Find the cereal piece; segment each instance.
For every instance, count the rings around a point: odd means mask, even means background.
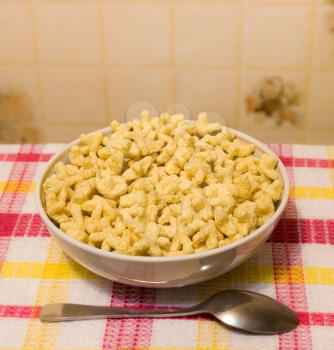
[[[88,235],[84,232],[77,229],[69,229],[65,231],[66,234],[71,237],[84,243],[88,243]]]
[[[124,155],[121,151],[117,150],[112,150],[111,154],[107,160],[106,159],[106,164],[111,171],[112,175],[119,175],[121,172],[123,168],[124,160]]]
[[[162,254],[160,247],[157,242],[160,231],[160,226],[152,222],[147,225],[145,233],[145,239],[147,240],[148,244],[148,253],[152,256],[161,256]]]
[[[226,236],[228,237],[232,237],[236,235],[238,232],[238,220],[230,214],[221,224],[217,225],[218,229]]]
[[[104,197],[109,199],[113,199],[122,195],[127,192],[127,185],[123,176],[113,175],[110,172],[104,171],[101,174],[101,176],[96,178],[96,187],[97,189]]]
[[[260,172],[270,179],[274,180],[279,178],[279,174],[278,173],[275,169],[277,161],[275,157],[272,156],[267,154],[263,154],[260,159],[259,164],[259,168]]]
[[[206,134],[210,134],[214,132],[221,131],[221,127],[220,123],[209,123],[208,121],[208,117],[206,113],[200,113],[196,122],[197,131],[200,136],[205,136]]]
[[[172,157],[176,149],[177,145],[175,141],[173,140],[169,140],[167,144],[161,151],[161,152],[157,158],[157,163],[160,164],[164,164],[168,162]]]
[[[257,216],[258,214],[257,222],[257,226],[261,226],[262,225],[274,214],[275,208],[272,200],[270,196],[264,192],[259,192],[256,197],[255,202],[257,206]]]
[[[262,187],[263,191],[269,195],[274,202],[280,200],[282,194],[283,188],[283,184],[281,180],[279,179],[275,180],[272,183],[268,184],[269,183],[264,183]]]
[[[135,180],[144,176],[147,174],[149,168],[153,162],[153,158],[151,156],[147,156],[142,159],[138,161],[133,163],[130,167],[130,168],[125,171],[122,176],[128,182]]]
[[[246,223],[251,227],[255,227],[256,225],[257,217],[256,215],[257,207],[256,203],[253,202],[248,200],[248,201],[243,202],[236,207],[233,212],[233,216],[238,219],[239,223]]]

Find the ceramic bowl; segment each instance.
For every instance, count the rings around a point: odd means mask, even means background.
[[[74,239],[63,233],[48,217],[44,208],[44,196],[42,190],[42,185],[47,176],[51,174],[56,161],[67,161],[69,151],[72,146],[79,143],[79,138],[68,145],[50,160],[40,178],[36,187],[36,200],[39,214],[52,235],[66,253],[74,260],[89,270],[108,279],[122,283],[136,286],[160,288],[167,287],[176,287],[194,284],[211,279],[227,272],[239,265],[255,253],[270,236],[277,224],[288,202],[289,188],[289,182],[286,169],[278,158],[278,167],[284,186],[282,197],[273,216],[262,226],[247,236],[231,244],[218,248],[200,253],[183,256],[171,257],[155,257],[133,256],[112,253],[95,248]],[[239,139],[252,143],[256,146],[256,153],[268,153],[276,156],[267,146],[250,136],[236,130],[231,129]],[[100,129],[103,134],[110,134],[110,128]]]

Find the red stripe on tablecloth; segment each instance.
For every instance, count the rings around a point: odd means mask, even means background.
[[[334,168],[334,160],[323,159],[303,158],[298,158],[281,156],[280,158],[284,165],[288,167],[297,167],[316,168]]]
[[[299,284],[279,284],[282,272],[277,265],[279,264],[283,264],[287,266],[296,265],[301,265],[302,258],[299,245],[273,243],[273,253],[274,267],[273,265],[275,280],[276,298],[297,312],[303,315],[308,313],[307,295],[306,294],[304,280]],[[312,340],[310,328],[310,324],[306,323],[304,317],[300,325],[292,332],[279,335],[279,349],[282,350],[308,350],[312,349]],[[294,269],[287,268],[285,274],[287,279],[292,282],[294,279]]]
[[[334,313],[326,313],[316,312],[308,313],[304,312],[301,312],[297,313],[299,319],[300,325],[313,326],[329,326],[334,327]]]
[[[289,283],[284,284],[280,284],[282,271],[279,266],[303,265],[303,259],[300,244],[292,244],[272,242],[272,248],[273,264],[276,295],[277,299],[290,307],[297,312],[304,312],[308,313],[307,297],[304,283],[298,284],[291,283],[294,279],[294,270],[288,268],[284,272]],[[301,325],[292,332],[279,335],[279,349],[282,350],[310,350],[312,347],[312,341],[310,327],[309,325]],[[279,156],[288,157],[293,157],[291,145],[273,145],[274,150]],[[297,210],[294,202],[288,207],[291,212],[288,217],[297,218]],[[292,187],[295,183],[294,174],[292,167],[288,167],[287,170]],[[296,232],[296,228],[292,229],[283,225],[283,232]],[[299,225],[296,233],[300,232]]]
[[[152,333],[153,319],[108,319],[106,325],[103,343],[103,350],[115,350],[121,348],[149,348],[151,336]],[[153,289],[139,288],[132,287],[116,283],[114,282],[111,302],[111,306],[118,307],[129,307],[140,306],[144,304],[153,306],[155,301],[155,293]]]
[[[10,213],[14,212],[18,213],[22,210],[27,194],[17,193],[8,193],[4,191],[0,197],[0,212]],[[17,180],[21,181],[26,180],[32,180],[35,174],[37,166],[37,163],[13,163],[8,179],[13,180]],[[21,145],[19,151],[20,154],[41,153],[43,149],[43,145]],[[5,239],[1,238],[1,261],[4,261],[10,244],[10,239]],[[0,236],[2,236],[2,232],[6,232],[8,226],[7,219],[3,220],[0,219]],[[18,223],[14,218],[14,221],[11,221],[10,225],[12,225],[12,230],[14,233]],[[1,271],[1,264],[0,269]]]
[[[21,237],[25,236],[30,237],[49,237],[50,234],[45,225],[38,214],[28,214],[4,213],[0,213],[0,237]]]
[[[279,222],[276,228],[268,241],[275,243],[300,243],[319,244],[334,245],[334,220],[306,219],[286,218],[282,218]]]
[[[0,317],[5,318],[38,318],[40,314],[41,310],[41,306],[31,306],[11,305],[0,305]]]
[[[1,153],[0,156],[0,161],[7,162],[45,162],[49,160],[53,155],[52,153],[48,153],[44,154],[40,153]]]

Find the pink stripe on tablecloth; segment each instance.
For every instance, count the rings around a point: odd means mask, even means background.
[[[334,168],[334,160],[323,159],[303,158],[299,158],[282,156],[280,158],[283,163],[286,167],[296,167],[317,168]]]
[[[4,213],[0,213],[0,236],[7,237],[15,236],[16,237],[21,237],[25,236],[30,237],[50,237],[50,234],[45,225],[42,221],[39,214],[32,214]]]
[[[121,348],[149,348],[151,336],[152,333],[153,319],[108,319],[106,325],[103,343],[103,350],[115,350]],[[153,289],[139,288],[123,285],[118,283],[114,283],[111,302],[111,306],[116,307],[128,307],[139,306],[143,304],[154,306],[155,300],[155,292]]]
[[[22,194],[14,192],[12,193],[3,192],[0,196],[0,212],[5,211],[6,215],[10,215],[10,213],[19,213],[22,209],[23,206],[26,199],[26,194]],[[13,163],[13,165],[8,178],[12,180],[16,180],[20,181],[25,180],[31,180],[34,178],[37,167],[37,163]],[[3,232],[8,232],[8,226],[10,226],[11,231],[15,232],[18,228],[18,221],[9,217],[9,224],[7,221],[8,216],[5,220],[0,220],[0,228],[1,248],[0,257],[1,261],[4,261],[10,244],[10,239],[6,238],[1,238]],[[41,153],[44,147],[45,146],[39,145],[20,145],[19,153],[25,154],[36,153]],[[0,269],[1,271],[1,264]]]
[[[32,306],[12,305],[0,305],[0,317],[7,318],[38,318],[40,314],[41,310],[41,306]]]
[[[1,153],[0,156],[0,161],[7,162],[47,162],[54,155],[51,153],[44,154],[40,153],[12,153]]]
[[[284,244],[277,243],[273,243],[272,247],[273,253],[273,258],[276,295],[277,299],[283,302],[289,306],[294,310],[298,312],[308,312],[308,308],[306,296],[305,286],[303,283],[299,284],[293,284],[294,276],[294,270],[289,268],[292,266],[298,266],[302,265],[302,256],[300,246],[283,243]],[[303,350],[310,350],[312,347],[312,339],[309,325],[301,325],[294,331],[289,333],[283,334],[279,336],[279,349],[290,350],[294,349]],[[288,276],[289,284],[279,284],[280,270],[276,266],[280,264],[288,266],[286,273]]]
[[[305,288],[305,284],[298,284],[290,283],[294,280],[293,269],[288,268],[287,273],[290,284],[280,284],[280,274],[281,272],[279,266],[290,266],[294,265],[303,266],[303,261],[302,254],[300,245],[296,244],[279,243],[273,242],[272,247],[273,264],[275,284],[276,296],[277,299],[283,302],[297,312],[308,312],[307,297]],[[300,325],[297,329],[292,332],[279,335],[279,350],[308,350],[312,349],[312,339],[309,325]],[[275,148],[279,156],[292,157],[293,150],[291,145],[279,145]],[[298,221],[294,222],[289,222],[290,227],[286,224],[280,227],[286,232],[293,232],[297,235],[300,230],[298,226]],[[290,179],[291,185],[295,184],[293,168],[286,168]],[[295,202],[287,209],[293,211],[293,217],[298,218]]]
[[[275,229],[269,240],[270,242],[283,243],[300,243],[319,244],[334,245],[334,220],[306,219],[286,218],[282,218]]]
[[[299,319],[300,325],[313,326],[329,326],[334,327],[334,313],[311,312],[310,313],[304,312],[303,312],[298,312],[297,314]]]

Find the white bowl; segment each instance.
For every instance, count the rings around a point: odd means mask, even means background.
[[[62,151],[54,156],[49,162],[38,182],[36,190],[36,199],[39,214],[53,236],[66,253],[73,259],[86,268],[108,279],[130,285],[145,287],[176,287],[198,283],[216,277],[229,271],[239,265],[256,252],[268,238],[276,226],[287,204],[289,192],[289,182],[286,170],[278,158],[278,167],[284,186],[282,198],[273,216],[262,226],[247,236],[231,244],[218,248],[200,253],[174,257],[153,257],[133,256],[111,253],[90,246],[65,235],[48,217],[43,206],[44,196],[42,190],[42,185],[45,179],[52,171],[54,164],[61,160],[67,160],[68,152],[72,146],[79,143],[79,138],[71,143]],[[257,152],[275,155],[268,147],[255,139],[239,131],[231,129],[239,139],[252,143],[256,146]],[[110,133],[110,127],[99,130],[105,134]]]

